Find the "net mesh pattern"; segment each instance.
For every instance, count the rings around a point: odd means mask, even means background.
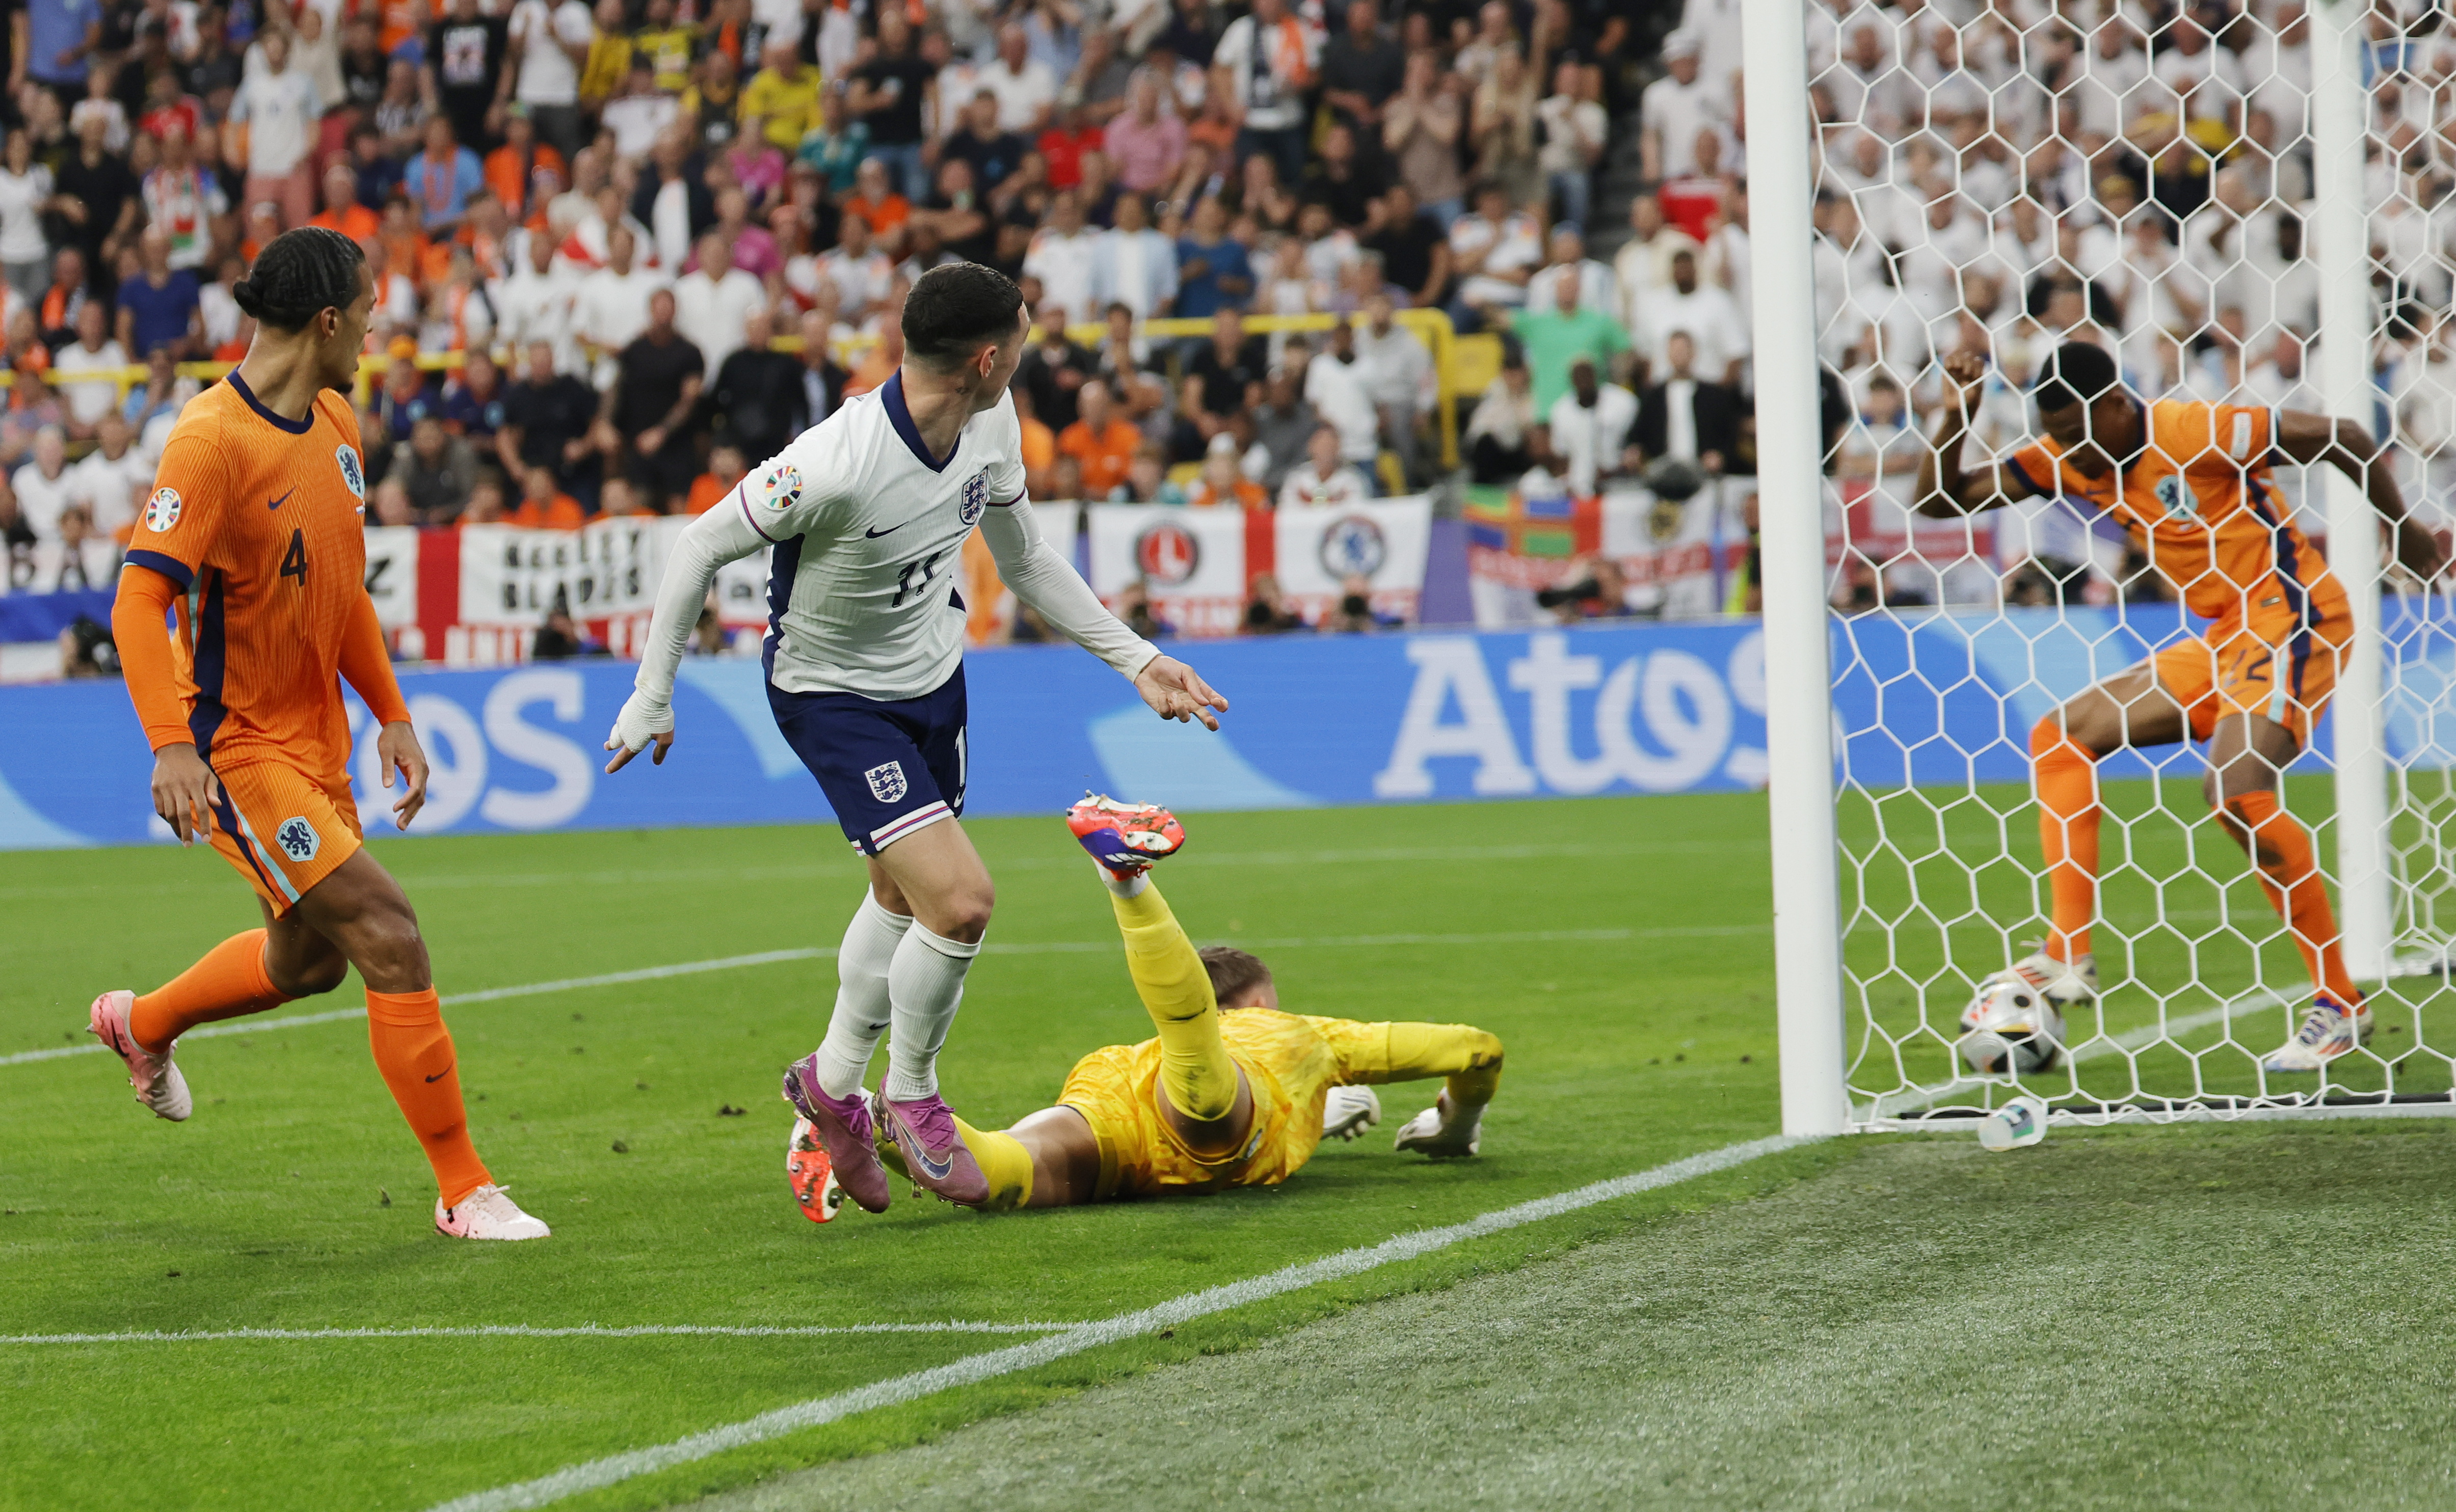
[[[2323,471],[2280,450],[2319,413],[2320,280],[2307,252],[2313,209],[2310,25],[2300,0],[2191,7],[1996,0],[1878,6],[1811,2],[1808,45],[1816,147],[1814,283],[1829,420],[1827,532],[1840,787],[1846,989],[1854,1119],[1869,1125],[1986,1109],[2024,1087],[2074,1117],[2221,1115],[2263,1107],[2449,1099],[2456,1016],[2442,966],[2456,926],[2456,627],[2444,598],[2392,565],[2382,597],[2394,965],[2369,994],[2373,1037],[2315,1073],[2266,1070],[2313,997],[2302,951],[2227,821],[2204,792],[2213,723],[2243,711],[2314,733],[2275,785],[2332,877],[2338,841],[2325,675],[2346,632],[2325,570]],[[2378,9],[2367,18],[2365,205],[2373,293],[2365,333],[2376,402],[2364,416],[2415,517],[2445,538],[2456,465],[2456,31],[2434,10]],[[1987,1075],[1964,1055],[1962,1013],[1980,986],[2049,935],[2049,893],[2030,778],[2032,732],[2077,694],[2157,658],[2157,676],[2114,685],[2139,745],[2098,764],[2100,848],[2095,997],[2071,1006],[2050,1068]],[[1955,391],[1955,354],[1980,360],[1962,460],[1981,485],[2004,458],[2023,498],[1965,516],[1925,517],[1920,466]],[[2113,357],[2139,441],[2095,404],[2077,441],[2047,443],[2028,387],[2050,352],[2077,340]],[[2091,479],[2093,446],[2114,464],[2112,480]]]

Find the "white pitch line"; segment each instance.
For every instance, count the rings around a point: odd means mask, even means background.
[[[1507,944],[1635,941],[1765,933],[1770,924],[1718,926],[1445,933],[1398,933],[1220,941],[1271,949],[1340,948],[1346,949],[1406,946],[1465,947]],[[811,946],[442,995],[440,1004],[450,1007],[782,963],[834,958],[836,948]],[[362,1007],[267,1019],[242,1019],[197,1028],[181,1036],[181,1041],[274,1031],[364,1018]],[[982,951],[994,955],[1104,953],[1121,950],[1115,938],[1100,941],[987,943]],[[0,1067],[102,1052],[105,1048],[98,1041],[0,1054]]]
[[[1773,1136],[1735,1144],[1641,1172],[1505,1208],[1456,1224],[1406,1234],[1251,1278],[1182,1296],[1157,1305],[1071,1327],[1051,1336],[788,1406],[668,1442],[573,1465],[547,1476],[454,1499],[431,1512],[504,1512],[543,1506],[562,1499],[870,1411],[1031,1369],[1099,1347],[1325,1282],[1427,1255],[1462,1242],[1704,1175],[1812,1141],[1809,1136]]]
[[[887,1322],[809,1326],[645,1325],[491,1325],[297,1329],[252,1328],[202,1331],[141,1331],[0,1336],[0,1345],[31,1345],[205,1342],[234,1340],[328,1340],[508,1338],[522,1338],[709,1337],[775,1338],[896,1334],[1050,1334],[1074,1325],[1052,1322],[998,1322],[951,1320],[931,1322]]]

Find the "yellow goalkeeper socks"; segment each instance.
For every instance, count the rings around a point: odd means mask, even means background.
[[[1226,1117],[1236,1105],[1238,1074],[1221,1035],[1218,1012],[1203,963],[1155,886],[1147,886],[1131,898],[1113,894],[1113,904],[1124,941],[1130,975],[1154,1024],[1161,1048],[1160,1087],[1170,1105],[1187,1118],[1205,1123]]]
[[[957,1116],[954,1121],[961,1136],[978,1164],[989,1186],[990,1197],[978,1205],[984,1211],[1011,1211],[1028,1205],[1034,1187],[1034,1170],[1032,1157],[1020,1141],[1008,1133],[980,1131]]]

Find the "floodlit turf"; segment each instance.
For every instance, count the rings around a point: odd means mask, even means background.
[[[557,1235],[543,1245],[471,1248],[430,1233],[431,1182],[350,1022],[194,1041],[181,1050],[199,1111],[181,1128],[144,1115],[99,1054],[0,1067],[0,1334],[497,1324],[814,1324],[1089,1319],[1770,1132],[1776,1120],[1763,803],[1750,798],[1677,798],[1200,816],[1162,886],[1197,937],[1243,942],[1274,962],[1289,1007],[1356,1016],[1476,1021],[1504,1037],[1511,1062],[1480,1162],[1442,1166],[1394,1157],[1386,1137],[1432,1091],[1397,1089],[1371,1142],[1328,1150],[1285,1189],[989,1219],[918,1199],[816,1230],[796,1216],[783,1183],[778,1071],[817,1040],[833,990],[829,963],[803,961],[449,1009],[481,1153]],[[1009,1342],[968,1335],[842,1338],[384,1339],[0,1345],[0,1507],[418,1507]],[[831,829],[770,829],[387,842],[378,848],[418,902],[446,994],[836,941],[862,884]],[[1078,1054],[1149,1032],[1115,951],[1108,900],[1054,818],[971,825],[1001,884],[998,916],[943,1066],[947,1093],[968,1117],[999,1124],[1048,1102]],[[0,1053],[80,1042],[85,1003],[102,988],[154,985],[256,914],[247,891],[215,855],[160,848],[11,855],[0,897]],[[1183,1340],[1151,1340],[650,1477],[576,1504],[638,1507],[889,1444],[1168,1357]],[[1472,1254],[1321,1289],[1183,1332],[1233,1343],[1337,1304],[1754,1188],[1734,1173],[1471,1247]],[[356,986],[290,1012],[358,1005]]]
[[[1215,1358],[1202,1358],[910,1449],[713,1499],[692,1512],[1213,1506],[1452,1508],[1917,1508],[1923,1511],[2440,1508],[2456,1493],[2456,1411],[2445,1388],[2454,1128],[2405,1121],[2365,1126],[2190,1128],[2056,1136],[2035,1149],[1989,1156],[1971,1140],[1857,1141],[1817,1176],[1759,1201],[1627,1228],[1555,1261],[1378,1302]]]

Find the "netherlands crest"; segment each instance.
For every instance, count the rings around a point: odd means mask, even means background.
[[[354,448],[345,443],[337,448],[336,457],[343,481],[353,495],[363,502],[365,481],[359,457]]]
[[[2190,494],[2181,474],[2170,474],[2157,481],[2154,490],[2155,497],[2170,520],[2186,520],[2197,514],[2197,500]]]
[[[891,761],[867,770],[864,775],[872,795],[879,803],[891,804],[903,798],[910,788],[899,761]]]
[[[305,816],[294,816],[277,826],[275,838],[281,850],[295,863],[302,864],[313,860],[320,848],[320,838]]]
[[[962,523],[967,526],[977,524],[987,505],[987,469],[985,468],[964,482],[959,501],[959,517]]]

